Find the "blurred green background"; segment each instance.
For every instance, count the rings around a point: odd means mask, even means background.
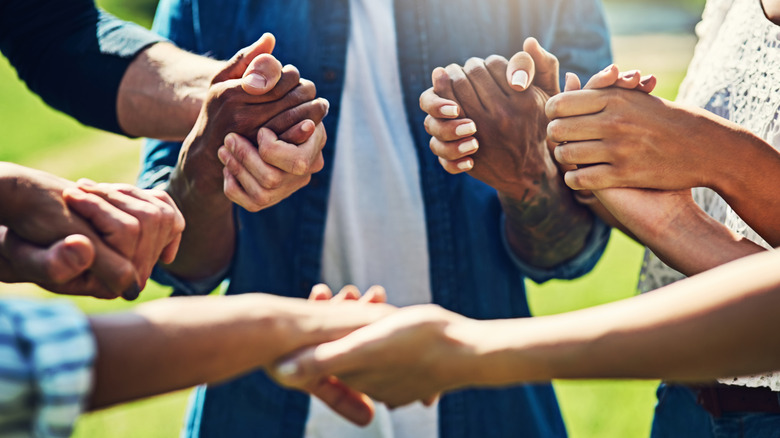
[[[47,107],[20,82],[4,57],[0,61],[0,132],[5,133],[0,151],[0,161],[12,161],[49,171],[70,179],[86,177],[101,181],[133,182],[137,171],[140,142],[88,128]],[[605,0],[616,62],[623,69],[639,68],[645,73],[655,73],[660,84],[653,94],[673,100],[696,42],[692,32],[705,0]],[[648,437],[654,402],[655,381],[556,381],[555,385],[570,435],[575,438],[594,437]],[[529,284],[529,300],[535,314],[552,314],[634,296],[643,248],[618,232],[613,233],[607,252],[594,271],[584,278],[570,282],[551,281],[543,285]],[[74,436],[81,438],[109,437],[116,438],[133,437],[158,438],[178,436],[189,391],[180,392],[124,405],[84,416],[80,421]],[[123,18],[150,26],[157,0],[98,0],[101,6]],[[75,302],[87,312],[110,312],[129,308],[137,303],[74,298]],[[51,297],[48,293],[30,285],[3,285],[1,294]],[[167,296],[168,290],[150,282],[139,301],[146,301]]]

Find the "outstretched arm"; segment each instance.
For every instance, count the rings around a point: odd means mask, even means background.
[[[776,311],[780,303],[780,253],[761,253],[732,263],[644,295],[596,307],[559,315],[509,320],[479,321],[466,318],[435,306],[418,306],[407,308],[338,340],[299,352],[279,366],[277,375],[284,383],[296,386],[325,375],[335,375],[355,389],[394,406],[427,399],[443,391],[475,386],[499,386],[564,378],[661,378],[665,380],[706,381],[725,376],[764,372],[780,368],[780,333]]]

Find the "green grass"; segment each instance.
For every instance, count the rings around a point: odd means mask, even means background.
[[[0,130],[3,134],[0,159],[42,168],[72,179],[84,176],[99,180],[132,182],[137,166],[138,142],[131,142],[84,127],[46,106],[17,80],[13,70],[4,58],[0,62]],[[570,435],[575,438],[598,437],[646,437],[649,431],[656,382],[640,381],[555,381],[555,385]],[[615,231],[606,253],[592,274],[572,282],[551,281],[543,285],[529,284],[529,302],[534,313],[539,315],[557,313],[625,298],[634,294],[642,251],[641,247]],[[115,438],[133,437],[158,438],[178,436],[184,412],[188,390],[127,404],[84,416],[80,421],[74,436],[78,438],[110,437]],[[112,312],[130,308],[136,304],[122,301],[100,301],[88,298],[73,298],[78,306],[88,313]],[[675,73],[665,77],[654,94],[672,99],[685,71],[683,64]],[[149,4],[139,9],[129,6],[123,10],[114,9],[123,2],[104,0],[102,3],[121,16],[132,18],[136,13],[148,25]],[[151,282],[138,302],[165,297],[170,291]],[[7,286],[6,290],[30,295],[51,296],[35,288]]]

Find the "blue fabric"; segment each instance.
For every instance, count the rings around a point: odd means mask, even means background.
[[[17,70],[19,76],[33,92],[39,95],[51,106],[72,116],[83,123],[116,133],[122,134],[116,115],[116,102],[119,85],[126,70],[137,54],[150,45],[164,39],[137,25],[122,21],[103,11],[96,9],[93,0],[75,0],[65,1],[31,0],[20,1],[0,0],[0,49]]]
[[[96,347],[87,319],[73,304],[66,301],[44,301],[40,302],[17,299],[2,299],[0,303],[0,436],[69,437],[75,422],[81,412],[91,385],[92,368]]]
[[[525,36],[533,36],[559,57],[565,71],[574,71],[585,79],[611,62],[609,43],[601,5],[597,0],[512,1],[430,0],[399,0],[394,4],[404,102],[417,148],[430,254],[431,287],[434,302],[456,312],[478,319],[525,317],[530,315],[524,290],[525,268],[508,253],[503,242],[502,211],[494,190],[473,178],[446,174],[430,151],[417,98],[430,85],[430,72],[436,67],[497,53],[508,57],[521,49]],[[236,207],[238,238],[227,294],[260,291],[303,298],[320,279],[320,263],[344,73],[349,22],[348,0],[326,1],[290,0],[161,0],[154,29],[186,49],[225,60],[267,31],[277,35],[276,56],[284,63],[293,64],[318,87],[318,95],[331,101],[330,113],[324,122],[330,138],[324,149],[325,168],[313,177],[310,184],[278,205],[255,214]],[[257,436],[284,438],[302,436],[309,405],[307,395],[279,388],[261,371],[197,393],[185,436]],[[500,389],[462,391],[444,396],[440,404],[440,437],[554,437],[566,434],[551,384]],[[144,147],[143,171],[138,184],[149,187],[165,182],[177,160],[180,145],[150,140]],[[549,270],[534,270],[534,279],[573,278],[588,272],[598,260],[608,238],[603,225],[595,226],[583,257]],[[183,282],[176,282],[178,294],[201,293]],[[158,269],[156,278],[165,282],[166,275]]]
[[[658,401],[653,422],[651,438],[676,438],[681,437],[704,438],[780,438],[780,415],[765,413],[739,412],[725,413],[716,419],[696,402],[696,395],[689,389],[683,386],[667,384],[661,384],[657,392]]]

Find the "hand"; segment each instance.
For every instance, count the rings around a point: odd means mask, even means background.
[[[366,395],[347,386],[336,377],[329,375],[323,375],[316,378],[297,382],[293,387],[310,393],[320,399],[332,409],[347,419],[358,425],[367,425],[372,420],[375,410],[374,402]],[[350,285],[346,286],[334,297],[329,287],[324,284],[314,285],[308,301],[328,301],[335,304],[347,301],[356,301],[362,303],[386,303],[386,294],[384,289],[380,286],[371,286],[361,298],[360,290]],[[280,378],[276,368],[272,366],[266,371],[280,383],[285,384]]]
[[[223,179],[223,166],[218,157],[218,150],[229,133],[235,133],[251,139],[256,138],[260,127],[265,126],[288,140],[304,141],[309,137],[301,134],[302,121],[309,120],[317,125],[327,113],[328,103],[323,99],[315,99],[316,89],[313,83],[302,79],[294,66],[283,66],[270,54],[275,43],[271,34],[266,34],[256,43],[238,53],[214,79],[196,123],[183,145],[177,173],[183,174],[187,187],[196,187],[200,193],[222,199]]]
[[[225,139],[225,145],[218,150],[219,161],[223,163],[224,191],[227,198],[251,212],[255,212],[274,205],[309,183],[312,174],[321,170],[324,165],[324,159],[321,152],[327,138],[323,123],[315,125],[309,119],[300,124],[300,131],[310,136],[301,144],[289,143],[279,138],[272,130],[262,127],[258,133],[256,146],[240,135],[230,133]]]
[[[713,132],[713,117],[702,110],[687,110],[673,103],[645,94],[651,82],[632,90],[614,88],[564,93],[550,100],[547,106],[548,116],[553,120],[547,128],[551,141],[566,143],[555,148],[555,157],[559,162],[580,168],[566,173],[565,181],[571,188],[595,190],[611,187],[629,187],[674,190],[711,185],[708,168],[714,164],[717,154],[711,153],[710,142],[703,137]]]
[[[2,172],[5,181],[11,185],[3,189],[5,208],[1,219],[7,228],[3,240],[3,254],[11,269],[18,270],[12,275],[6,274],[13,281],[31,281],[57,293],[88,295],[104,298],[114,298],[121,295],[128,299],[134,299],[143,287],[153,264],[160,258],[169,259],[175,257],[178,239],[184,225],[181,216],[165,194],[112,185],[91,187],[87,182],[82,187],[96,193],[85,193],[74,183],[47,173],[5,163]]]
[[[299,387],[327,376],[336,376],[345,384],[393,407],[397,407],[420,400],[429,405],[434,402],[441,392],[467,385],[469,381],[468,359],[473,353],[474,345],[470,345],[470,332],[473,321],[434,305],[424,305],[405,308],[377,322],[357,330],[341,339],[310,348],[292,356],[277,366],[275,375],[284,384]]]

